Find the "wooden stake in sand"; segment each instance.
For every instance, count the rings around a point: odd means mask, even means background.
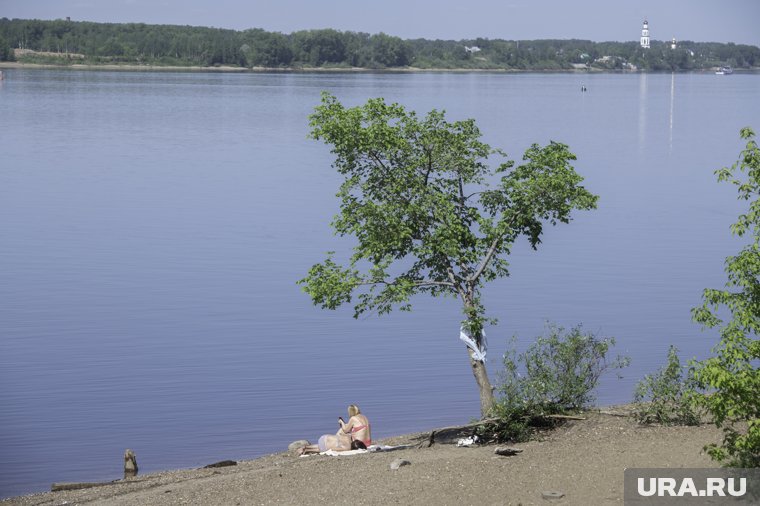
[[[124,456],[124,479],[135,477],[138,473],[138,468],[136,460],[136,454],[130,449],[126,449]]]

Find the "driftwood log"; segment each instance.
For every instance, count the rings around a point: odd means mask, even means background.
[[[491,424],[495,424],[499,422],[499,418],[487,418],[479,421],[464,425],[448,427],[434,430],[430,433],[427,441],[423,441],[419,446],[431,446],[436,443],[441,444],[455,444],[461,439],[475,436],[478,428]],[[581,416],[571,415],[552,414],[548,415],[540,415],[535,417],[534,420],[586,420],[586,418]]]
[[[59,491],[76,490],[99,487],[119,483],[118,479],[117,481],[105,482],[73,482],[53,483],[51,486],[51,491],[54,492]]]
[[[586,418],[581,416],[569,415],[554,414],[552,415],[543,415],[544,418],[556,419],[571,420],[586,420]]]
[[[221,461],[204,466],[203,469],[217,468],[235,466],[237,465],[237,462],[232,460],[224,460],[222,461]]]
[[[436,443],[441,444],[456,444],[459,439],[471,437],[475,435],[478,428],[484,425],[496,422],[497,419],[490,418],[475,422],[467,425],[447,427],[434,430],[430,433],[426,446],[429,447]]]
[[[114,481],[100,482],[67,482],[53,483],[50,490],[54,492],[59,491],[76,490],[92,488],[122,483],[122,480],[112,480]],[[124,479],[132,478],[136,476],[138,472],[138,468],[135,453],[130,449],[126,449],[124,455]]]

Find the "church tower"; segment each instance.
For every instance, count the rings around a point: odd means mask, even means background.
[[[641,33],[640,44],[642,48],[649,49],[650,47],[650,41],[648,25],[648,21],[644,20],[642,29]]]

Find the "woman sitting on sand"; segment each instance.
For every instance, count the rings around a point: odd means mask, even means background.
[[[368,448],[371,444],[371,435],[369,422],[365,415],[362,414],[358,406],[354,404],[348,406],[349,421],[346,423],[339,416],[339,423],[343,432],[350,435],[352,441],[361,442]]]
[[[367,417],[362,415],[358,407],[352,404],[348,407],[349,421],[345,423],[341,416],[338,419],[340,427],[338,431],[335,435],[324,435],[319,438],[318,444],[306,446],[299,450],[299,455],[315,453],[320,453],[328,450],[341,451],[345,451],[359,449],[365,449],[371,445],[371,436],[369,423]]]

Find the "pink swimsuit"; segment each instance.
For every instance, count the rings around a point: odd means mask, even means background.
[[[363,425],[359,426],[355,426],[351,429],[352,434],[362,430],[366,428],[368,429],[370,425]],[[364,440],[357,439],[357,440],[361,441],[366,445],[364,446],[369,447],[371,444],[371,437],[370,439]]]

